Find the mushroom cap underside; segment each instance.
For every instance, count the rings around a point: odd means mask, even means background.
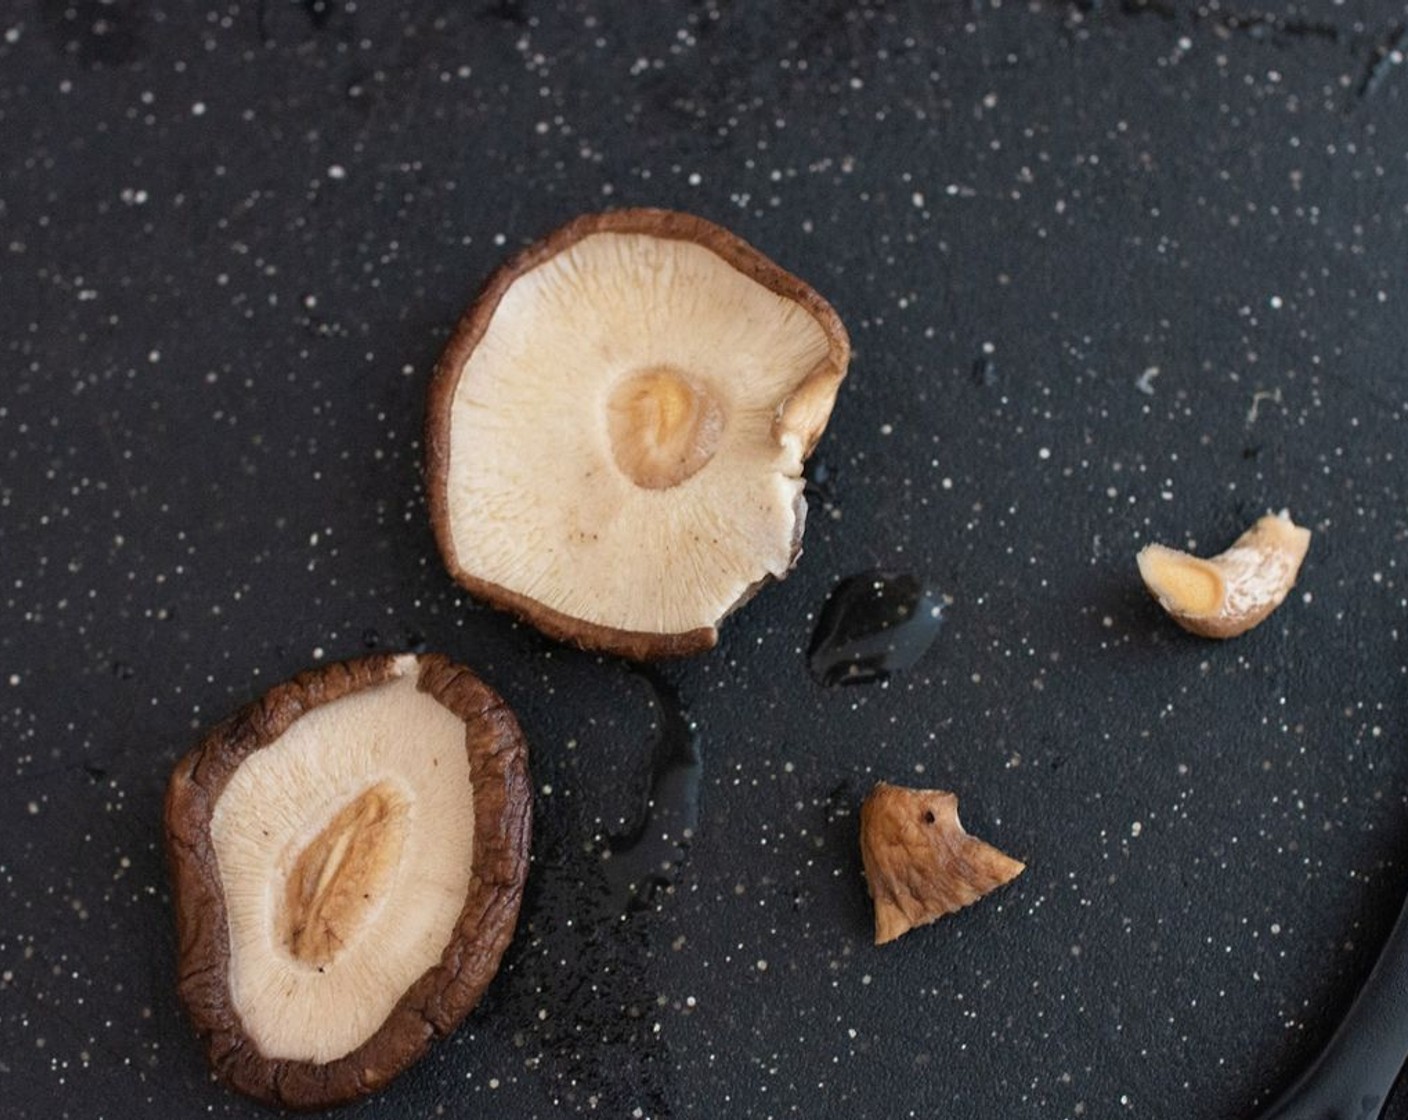
[[[432,517],[442,555],[454,578],[478,596],[521,615],[554,637],[635,657],[678,655],[714,645],[718,623],[765,582],[785,576],[797,557],[805,513],[801,468],[827,421],[849,358],[849,342],[836,314],[814,291],[724,229],[690,215],[654,210],[630,210],[580,218],[526,251],[495,275],[458,327],[433,378],[427,421],[427,475]]]
[[[178,990],[220,1080],[267,1103],[297,1109],[327,1107],[373,1091],[417,1059],[435,1037],[448,1033],[478,1001],[513,933],[527,867],[532,802],[522,733],[501,699],[466,670],[438,656],[384,656],[323,667],[284,683],[210,731],[173,772],[165,809],[178,931]]]

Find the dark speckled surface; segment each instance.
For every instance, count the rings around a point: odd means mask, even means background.
[[[159,808],[168,769],[210,721],[311,662],[421,643],[470,663],[515,705],[533,746],[539,833],[520,933],[487,1000],[450,1042],[355,1116],[1247,1117],[1313,1057],[1367,973],[1408,888],[1408,448],[1408,87],[1402,2],[845,4],[222,2],[0,2],[0,1112],[9,1117],[257,1116],[260,1110],[214,1086],[177,1006]],[[703,766],[700,829],[672,888],[624,921],[604,904],[599,852],[637,813],[655,716],[650,682],[620,663],[565,651],[464,598],[442,572],[426,520],[418,466],[423,389],[440,345],[474,288],[508,252],[581,211],[629,203],[688,208],[729,226],[822,290],[849,323],[857,354],[818,458],[830,469],[797,572],[732,619],[716,652],[663,670],[694,719]],[[855,841],[859,798],[877,778],[955,789],[970,829],[1030,863],[1023,878],[984,904],[876,951]],[[1168,626],[1137,585],[1132,553],[1151,539],[1218,550],[1265,508],[1284,506],[1317,531],[1300,587],[1278,615],[1235,645],[1205,645]],[[890,684],[825,691],[810,679],[804,655],[819,606],[841,576],[875,567],[915,572],[954,599],[935,648]]]

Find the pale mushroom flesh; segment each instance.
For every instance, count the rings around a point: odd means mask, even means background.
[[[410,985],[438,960],[455,931],[468,888],[473,860],[474,815],[463,721],[417,687],[413,672],[337,700],[304,714],[272,745],[251,755],[233,775],[214,809],[211,829],[228,911],[231,997],[247,1032],[265,1057],[324,1063],[344,1055],[372,1036]]]

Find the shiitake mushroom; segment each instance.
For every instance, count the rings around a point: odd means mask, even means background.
[[[502,699],[467,670],[439,656],[382,655],[320,668],[283,683],[211,730],[176,767],[167,792],[166,823],[179,940],[178,991],[220,1081],[269,1104],[303,1110],[343,1103],[378,1089],[422,1055],[433,1040],[450,1032],[479,1001],[515,928],[528,863],[531,797],[523,735]]]
[[[725,229],[690,214],[636,208],[581,217],[524,251],[494,275],[453,332],[431,386],[426,428],[428,504],[440,550],[451,575],[476,596],[517,614],[557,639],[638,659],[688,654],[714,646],[720,621],[766,582],[786,576],[799,555],[805,516],[802,467],[826,425],[849,359],[849,340],[837,314],[814,290]]]

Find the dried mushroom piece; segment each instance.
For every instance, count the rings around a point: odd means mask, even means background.
[[[918,926],[927,924],[969,905],[1023,873],[1025,865],[965,832],[958,818],[957,798],[952,792],[909,788],[879,782],[861,806],[860,823],[862,859],[868,886],[875,908],[875,944],[887,943]]]
[[[501,699],[469,672],[439,656],[383,656],[324,667],[280,685],[216,727],[176,766],[167,793],[166,824],[178,930],[178,991],[221,1081],[270,1105],[306,1110],[342,1103],[376,1090],[422,1055],[434,1037],[447,1035],[474,1006],[495,972],[515,927],[528,862],[531,798],[523,734]]]
[[[785,576],[799,554],[805,514],[801,469],[827,422],[850,356],[847,335],[834,310],[815,291],[724,229],[692,215],[640,208],[578,218],[497,271],[461,321],[441,359],[429,393],[426,439],[429,506],[440,550],[451,575],[469,591],[563,641],[641,659],[692,653],[714,646],[719,622],[767,581]]]
[[[1287,511],[1262,517],[1222,554],[1207,560],[1160,545],[1150,545],[1141,550],[1136,560],[1145,586],[1174,621],[1190,632],[1205,637],[1223,639],[1238,636],[1259,624],[1283,601],[1295,583],[1310,542],[1310,530],[1294,525]]]

